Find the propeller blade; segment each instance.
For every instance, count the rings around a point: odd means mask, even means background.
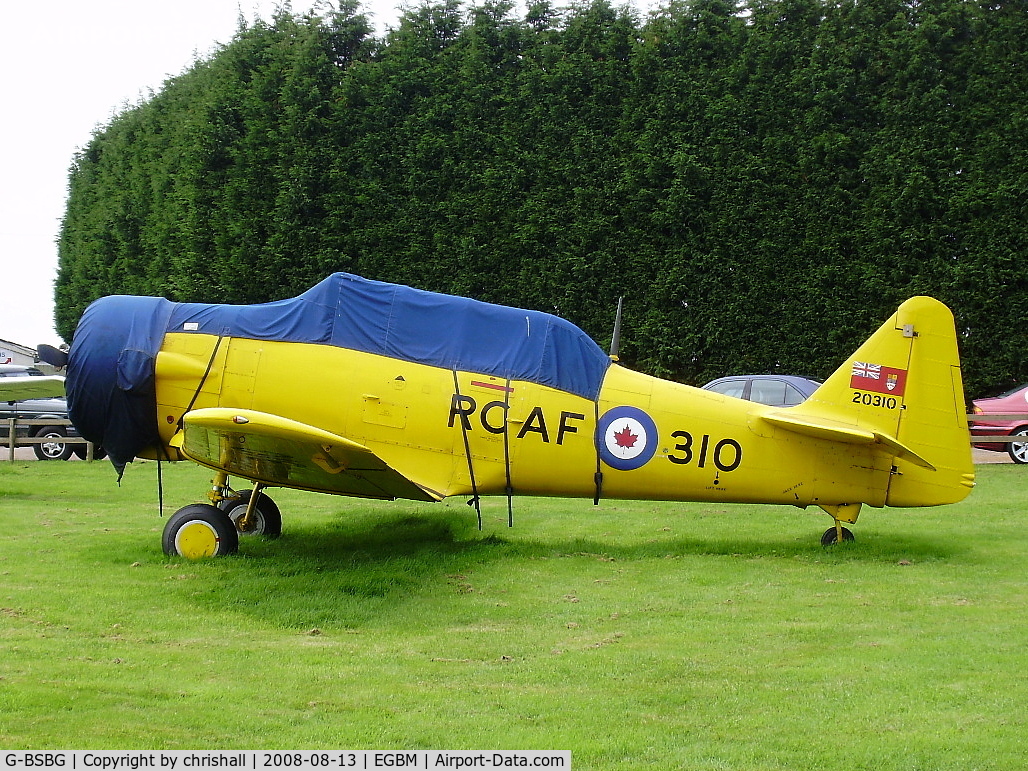
[[[68,354],[67,352],[46,344],[40,344],[37,348],[37,352],[40,359],[46,363],[56,367],[63,367],[67,366],[68,360]]]

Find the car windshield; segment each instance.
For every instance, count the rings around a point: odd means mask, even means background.
[[[744,380],[730,380],[708,386],[708,390],[728,396],[742,399],[743,397],[746,381]]]

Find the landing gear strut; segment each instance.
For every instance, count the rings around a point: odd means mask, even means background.
[[[282,519],[279,509],[272,499],[263,493],[264,485],[256,484],[253,490],[243,491],[234,497],[224,499],[217,504],[218,508],[226,513],[241,535],[262,535],[268,538],[278,538],[282,533]]]
[[[835,522],[834,526],[825,531],[821,538],[821,546],[828,546],[844,542],[851,542],[855,540],[853,533],[847,528],[843,526],[843,522],[850,524],[856,523],[862,504],[825,504],[820,506],[825,512],[832,516]]]
[[[269,538],[276,538],[281,535],[282,527],[281,513],[273,500],[264,493],[266,485],[255,482],[253,490],[236,492],[228,485],[228,474],[220,470],[212,483],[208,497],[211,503],[226,513],[235,525],[240,535],[262,535]]]

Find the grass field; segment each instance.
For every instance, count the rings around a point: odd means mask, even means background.
[[[923,510],[864,510],[854,543],[824,551],[818,541],[830,518],[790,508],[516,499],[516,527],[507,529],[505,500],[486,501],[484,531],[461,500],[442,504],[372,503],[280,490],[273,493],[285,517],[285,534],[277,541],[244,540],[241,556],[197,563],[170,560],[161,553],[155,463],[133,464],[119,488],[108,463],[0,463],[0,747],[24,749],[571,749],[576,769],[1022,769],[1028,762],[1028,613],[1028,477],[1015,465],[980,466],[978,488],[963,505]],[[166,514],[203,494],[209,474],[189,463],[164,466]]]

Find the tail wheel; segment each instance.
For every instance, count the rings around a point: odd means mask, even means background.
[[[832,526],[824,533],[821,539],[822,546],[829,546],[838,543],[838,539],[839,533],[836,527]],[[842,540],[845,542],[851,542],[855,540],[853,533],[846,527],[841,528]]]
[[[1007,447],[1007,451],[1012,461],[1017,464],[1023,464],[1028,463],[1028,440],[1019,442],[1010,442]],[[1028,427],[1020,427],[1011,433],[1011,436],[1028,437]]]
[[[216,507],[208,504],[190,504],[177,511],[168,521],[164,529],[162,541],[164,553],[170,556],[180,556],[191,560],[233,554],[238,550],[238,535],[233,523],[225,513]]]
[[[218,508],[227,515],[241,535],[261,535],[268,538],[276,538],[280,536],[282,531],[282,519],[279,509],[272,499],[262,492],[256,502],[255,509],[245,527],[240,527],[253,493],[252,489],[241,492],[238,496],[224,500],[218,504]]]

